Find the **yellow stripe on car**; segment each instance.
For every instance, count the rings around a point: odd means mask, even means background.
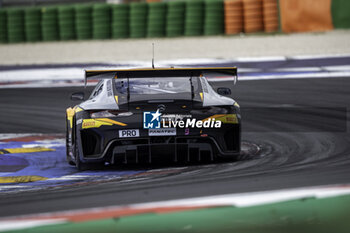
[[[120,122],[116,121],[106,118],[99,118],[95,120],[97,120],[106,122],[111,123],[117,125],[123,126],[127,126],[127,124]]]
[[[83,111],[83,109],[77,106],[73,107],[75,108],[68,107],[70,108],[66,109],[67,116],[67,120],[69,121],[70,128],[74,127],[73,126],[73,118],[75,114],[81,111]]]
[[[66,109],[67,117],[68,122],[69,120],[70,128],[74,127],[73,126],[73,118],[75,114],[75,110],[74,109],[70,107],[71,108]]]
[[[76,106],[74,109],[75,109],[75,113],[77,113],[81,111],[83,111],[83,109],[79,107]]]

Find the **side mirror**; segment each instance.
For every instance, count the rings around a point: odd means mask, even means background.
[[[224,87],[220,87],[217,89],[217,93],[220,95],[226,96],[231,95],[231,90],[228,88]]]
[[[78,93],[73,93],[71,96],[71,100],[76,101],[80,101],[84,100],[84,93],[82,92],[76,92]]]

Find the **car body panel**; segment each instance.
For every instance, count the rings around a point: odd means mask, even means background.
[[[159,152],[165,155],[171,155],[173,161],[190,159],[195,154],[199,159],[208,155],[211,160],[215,157],[233,157],[239,155],[240,151],[241,126],[241,117],[238,103],[231,98],[217,94],[205,77],[200,73],[201,69],[179,69],[173,74],[174,69],[161,69],[154,73],[153,69],[144,69],[115,71],[87,71],[86,75],[91,78],[100,79],[89,99],[74,107],[67,109],[67,160],[71,163],[79,164],[104,162],[115,163],[139,162],[143,160],[152,163],[154,154],[158,156]],[[160,119],[163,125],[160,129],[144,129],[144,114],[161,110]],[[187,88],[186,84],[179,92],[169,91],[182,83],[170,80],[177,79],[185,74],[191,74],[182,79],[190,85],[191,89]],[[173,126],[178,121],[191,122],[195,119],[195,124],[189,124],[185,127]],[[236,68],[224,69],[230,74],[236,74]],[[160,94],[147,95],[147,92],[155,92]],[[214,124],[220,124],[220,128],[215,128]],[[201,126],[205,124],[211,127],[207,128]],[[161,87],[163,81],[167,86]],[[185,158],[180,159],[181,155],[185,155]],[[211,69],[205,68],[206,72]]]

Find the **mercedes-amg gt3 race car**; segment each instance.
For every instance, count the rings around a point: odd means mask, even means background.
[[[66,110],[66,124],[67,128],[66,137],[67,160],[71,165],[75,165],[80,169],[87,169],[90,165],[103,164],[152,163],[166,159],[174,162],[211,161],[218,157],[231,158],[239,155],[241,146],[241,125],[240,106],[229,96],[233,94],[230,88],[234,85],[237,77],[237,68],[231,67],[229,68],[170,68],[148,69],[95,70],[85,71],[85,85],[88,79],[99,81],[88,99],[72,108]],[[84,100],[84,93],[80,92],[72,94],[71,100]]]

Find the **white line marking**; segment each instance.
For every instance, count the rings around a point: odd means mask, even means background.
[[[283,61],[287,60],[287,58],[283,56],[276,56],[272,57],[273,56],[269,57],[244,57],[233,59],[232,59],[233,61],[242,62],[257,62],[274,61]]]
[[[65,145],[66,144],[60,143],[45,143],[41,144],[37,143],[39,144],[28,144],[22,145],[22,148],[29,148],[44,147],[48,148],[55,147],[61,147]]]
[[[280,68],[270,70],[273,72],[318,72],[323,70],[319,67],[289,67],[287,68]]]
[[[291,59],[297,60],[310,59],[322,59],[333,58],[337,58],[350,57],[350,54],[348,54],[344,53],[346,54],[341,54],[325,55],[301,55],[289,56],[286,58]]]
[[[341,65],[339,66],[326,66],[320,67],[323,69],[327,71],[350,71],[350,65]]]
[[[300,79],[319,78],[335,78],[350,77],[350,72],[334,72],[330,73],[317,73],[303,74],[299,74],[279,75],[272,75],[252,76],[239,76],[239,81],[243,81],[262,80],[266,80],[285,79]],[[221,80],[223,81],[225,81],[226,80]],[[220,80],[216,80],[219,81],[221,81]]]
[[[80,68],[48,68],[44,69],[31,69],[4,71],[0,72],[0,80],[3,81],[30,81],[51,80],[73,80],[78,79],[83,80],[84,74],[84,70]]]
[[[10,133],[8,134],[0,134],[0,140],[10,139],[24,137],[31,136],[35,136],[39,134],[34,134],[26,133],[20,134]]]
[[[336,196],[350,194],[350,187],[342,189],[336,188],[323,188],[288,190],[261,192],[241,194],[236,194],[220,195],[204,197],[174,200],[172,201],[156,202],[141,204],[133,205],[133,208],[148,208],[171,207],[185,206],[192,207],[190,206],[223,205],[230,205],[240,207],[246,207],[258,205],[267,204],[310,197],[323,198]]]
[[[137,181],[146,180],[149,178],[137,178],[133,179],[121,180],[120,183],[127,183]]]
[[[6,221],[0,221],[0,231],[4,231],[17,230],[31,228],[41,226],[49,225],[66,223],[67,221],[64,219],[50,219],[48,220],[24,220],[16,221],[18,220]]]
[[[171,170],[169,171],[176,170],[183,170],[189,168],[187,167],[175,167],[171,168],[167,168],[155,169],[149,170],[146,172],[156,172],[163,171],[167,171]]]
[[[3,190],[8,189],[10,189],[17,188],[15,189],[20,188],[25,188],[29,186],[17,185],[0,185],[0,191]]]
[[[47,180],[45,181],[55,181],[70,180],[79,180],[84,179],[89,177],[93,177],[92,176],[86,175],[66,175],[68,176],[64,176],[55,178],[50,178]]]
[[[276,72],[274,71],[291,72],[311,72],[330,71],[350,71],[350,65],[338,65],[334,66],[328,66],[302,67],[295,67],[281,68],[273,69],[270,71]]]
[[[0,88],[15,88],[24,87],[28,88],[33,87],[55,87],[78,86],[83,86],[84,69],[80,68],[71,68],[56,68],[13,70],[0,72],[0,82],[8,84],[0,85]],[[233,66],[237,62],[247,62],[278,61],[291,60],[314,59],[318,59],[322,58],[327,59],[346,57],[350,57],[350,54],[345,54],[341,55],[317,56],[299,56],[285,57],[281,56],[273,57],[251,57],[231,59],[188,59],[160,61],[157,67],[168,67],[178,63],[178,67],[187,65],[196,64],[200,67],[203,64],[209,64],[232,63]],[[295,72],[300,71],[300,72],[335,71],[350,71],[350,65],[335,66],[313,67],[296,67],[275,69],[275,71]],[[139,62],[126,63],[121,63],[123,68],[145,67],[149,67],[148,62]],[[261,69],[255,68],[238,68],[239,73],[242,74],[252,72],[261,72]],[[95,67],[89,67],[89,69],[107,69],[106,66],[97,66]],[[17,84],[11,82],[27,82]],[[251,78],[248,80],[257,80],[257,78]],[[267,79],[260,76],[261,80]],[[108,69],[113,69],[109,65]],[[95,85],[90,83],[87,85]],[[282,78],[286,78],[284,75]]]

